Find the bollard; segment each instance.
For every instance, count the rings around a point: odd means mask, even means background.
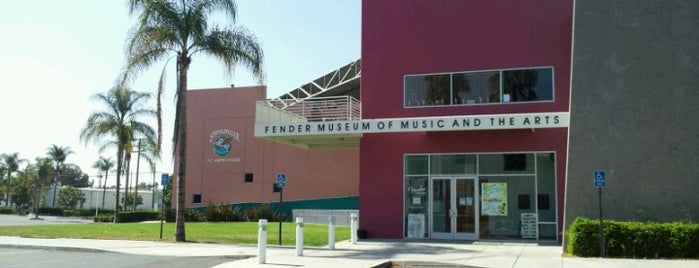
[[[267,229],[267,220],[265,219],[260,219],[259,221],[258,238],[258,264],[264,264],[266,261],[266,251]]]
[[[303,218],[301,217],[297,217],[296,220],[296,225],[297,223],[296,230],[296,255],[299,256],[303,256]]]
[[[357,240],[357,238],[358,218],[356,213],[351,213],[351,242],[352,244],[356,244]]]
[[[334,250],[335,248],[335,216],[329,216],[329,224],[328,229],[329,227],[328,236],[328,249],[330,250]]]

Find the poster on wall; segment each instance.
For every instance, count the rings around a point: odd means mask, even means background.
[[[408,238],[424,238],[425,230],[425,215],[423,214],[408,214],[408,218],[407,235]]]
[[[499,182],[497,183],[482,183],[482,193],[481,197],[482,205],[482,209],[481,214],[488,216],[507,216],[508,209],[507,206],[507,183],[503,182]]]

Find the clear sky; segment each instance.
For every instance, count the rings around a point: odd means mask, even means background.
[[[99,172],[91,167],[100,156],[115,158],[115,149],[99,153],[95,144],[80,143],[79,134],[90,114],[104,107],[90,98],[95,94],[107,92],[113,85],[125,61],[124,51],[126,36],[134,24],[134,16],[130,16],[124,0],[66,0],[58,1],[42,0],[37,1],[0,1],[0,153],[19,153],[19,157],[34,162],[35,158],[46,156],[47,148],[53,145],[68,147],[75,153],[69,155],[66,162],[79,165],[85,173],[95,177]],[[238,0],[238,24],[245,26],[256,35],[264,50],[266,79],[264,83],[268,89],[268,98],[274,98],[348,63],[360,58],[360,0]],[[256,81],[242,66],[231,76],[225,74],[220,64],[200,55],[193,59],[189,75],[189,89],[257,85]],[[161,162],[157,164],[157,173],[172,172],[172,127],[174,116],[175,65],[170,64],[167,72],[166,93],[164,97],[164,150]],[[165,63],[161,61],[139,76],[130,88],[155,94],[159,75]],[[150,171],[143,165],[141,175]],[[115,184],[111,175],[108,184]],[[154,97],[151,106],[155,108]]]

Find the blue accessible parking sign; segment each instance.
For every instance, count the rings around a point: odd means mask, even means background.
[[[167,173],[163,173],[161,177],[161,185],[163,186],[167,186],[169,182],[169,174]]]
[[[284,173],[278,173],[277,176],[277,187],[281,188],[285,187],[286,183],[286,177]]]
[[[606,184],[606,175],[605,171],[594,171],[593,175],[594,185],[597,188],[605,188]]]

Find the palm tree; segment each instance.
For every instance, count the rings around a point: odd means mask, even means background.
[[[46,158],[38,157],[34,166],[33,167],[33,174],[32,176],[34,180],[36,189],[36,194],[34,202],[34,207],[35,219],[39,218],[38,210],[41,199],[41,188],[45,185],[50,184],[51,178],[51,174],[53,171],[53,160],[50,158]]]
[[[0,155],[0,160],[3,164],[6,174],[5,182],[7,191],[6,203],[6,207],[11,206],[11,190],[12,186],[11,179],[11,174],[19,170],[19,165],[27,161],[24,159],[20,159],[18,153],[13,153],[11,154],[4,154]]]
[[[106,94],[97,94],[92,97],[106,105],[106,111],[102,111],[96,112],[90,115],[85,127],[81,130],[80,139],[86,143],[90,141],[97,142],[103,141],[103,139],[112,139],[100,146],[100,152],[109,147],[113,146],[117,146],[117,167],[116,188],[115,213],[114,217],[115,223],[118,222],[121,177],[125,148],[129,144],[130,134],[128,130],[128,126],[135,126],[135,132],[143,134],[145,136],[153,136],[155,132],[149,125],[135,120],[140,116],[151,116],[155,115],[155,111],[143,107],[144,103],[150,98],[150,94],[137,92],[129,89],[117,86],[113,88]]]
[[[237,8],[234,0],[127,0],[130,14],[138,13],[138,22],[128,37],[127,54],[127,63],[121,81],[125,81],[139,70],[149,67],[156,62],[174,56],[177,61],[176,115],[173,141],[176,154],[177,190],[176,241],[185,241],[184,215],[185,209],[186,153],[187,137],[186,132],[187,122],[186,117],[187,101],[186,97],[188,73],[192,56],[201,53],[208,55],[222,62],[230,74],[238,64],[245,66],[262,82],[264,76],[262,71],[263,53],[254,36],[241,26],[234,26],[237,13]],[[222,11],[232,25],[226,28],[210,27],[208,23],[209,16],[215,11]],[[161,97],[162,80],[157,94]]]
[[[101,208],[104,209],[105,198],[106,192],[106,187],[108,175],[109,170],[113,168],[115,164],[114,163],[111,159],[112,158],[108,158],[100,157],[100,159],[94,163],[92,167],[99,170],[104,172],[104,178],[105,178],[103,186],[103,196],[102,201]]]
[[[55,145],[50,146],[52,147],[47,148],[47,153],[49,157],[55,165],[55,170],[53,181],[53,192],[52,207],[55,207],[56,194],[56,190],[58,182],[58,178],[60,177],[63,170],[65,161],[67,156],[74,153],[69,147],[63,147]]]

